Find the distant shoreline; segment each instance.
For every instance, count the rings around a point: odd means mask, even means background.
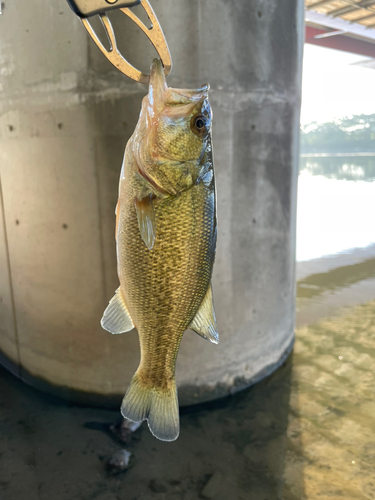
[[[301,153],[300,156],[302,158],[326,157],[359,157],[357,156],[364,157],[375,157],[375,152],[356,152],[352,153]]]

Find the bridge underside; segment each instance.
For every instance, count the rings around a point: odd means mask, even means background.
[[[365,57],[375,59],[375,0],[322,0],[318,1],[310,0],[306,0],[305,5],[306,9],[305,16],[306,25],[305,42],[325,47],[353,53],[361,55]]]

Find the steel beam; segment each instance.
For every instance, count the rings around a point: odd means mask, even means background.
[[[313,27],[307,26],[306,29],[305,43],[313,44],[347,52],[358,54],[369,57],[375,58],[375,43],[368,42],[360,40],[344,35],[338,35],[333,37],[315,38],[318,35],[326,33],[328,32],[326,30],[318,29]]]

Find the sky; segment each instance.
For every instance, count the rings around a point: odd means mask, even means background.
[[[301,124],[305,125],[314,121],[325,122],[355,114],[370,114],[375,113],[375,69],[352,65],[357,62],[368,58],[358,55],[312,45],[305,43],[304,49],[302,92]]]

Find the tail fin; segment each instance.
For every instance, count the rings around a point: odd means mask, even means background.
[[[133,378],[122,402],[121,411],[123,417],[135,422],[139,422],[147,419],[149,428],[152,434],[157,438],[164,441],[172,441],[176,440],[179,434],[179,415],[177,391],[174,381],[172,387],[165,389],[161,389],[154,387],[150,387],[142,383],[137,372]]]

